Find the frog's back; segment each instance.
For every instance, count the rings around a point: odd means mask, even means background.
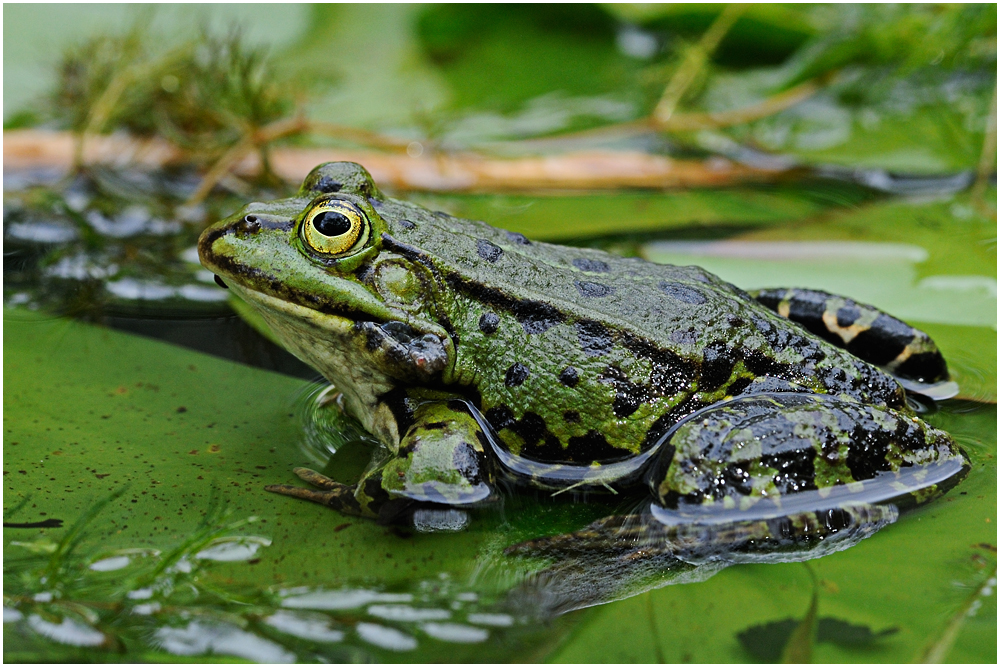
[[[388,200],[381,211],[390,224],[389,248],[431,266],[448,302],[444,310],[458,349],[457,383],[469,385],[497,433],[513,451],[540,460],[586,462],[617,459],[647,449],[680,417],[729,396],[751,390],[787,387],[849,396],[865,403],[899,406],[903,395],[892,378],[767,310],[741,290],[698,267],[661,265],[584,248],[567,248],[529,240],[519,234]]]

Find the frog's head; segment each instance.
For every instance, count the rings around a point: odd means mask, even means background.
[[[264,203],[251,203],[232,216],[207,228],[198,243],[200,261],[224,284],[257,310],[289,350],[318,369],[351,399],[373,406],[372,396],[400,381],[431,382],[452,365],[453,343],[445,330],[428,313],[434,312],[433,281],[422,268],[382,247],[389,226],[375,208],[383,198],[366,169],[354,163],[327,163],[312,170],[295,197]]]

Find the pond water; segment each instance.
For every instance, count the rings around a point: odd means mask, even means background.
[[[899,516],[891,507],[869,529],[776,552],[629,555],[607,550],[546,554],[508,549],[529,540],[579,530],[601,517],[633,510],[640,497],[508,490],[496,504],[470,512],[425,510],[404,526],[386,526],[263,492],[265,484],[291,483],[293,466],[310,466],[341,482],[357,480],[376,448],[372,437],[328,405],[332,390],[310,369],[269,340],[267,329],[198,264],[194,244],[205,223],[229,214],[249,198],[272,199],[293,186],[274,184],[243,195],[218,189],[195,214],[179,205],[200,184],[198,171],[94,168],[68,179],[63,171],[4,171],[4,658],[12,662],[140,661],[673,662],[823,661],[897,662],[919,660],[990,662],[996,660],[996,176],[979,193],[970,189],[983,133],[966,129],[952,142],[920,128],[979,128],[986,114],[980,73],[964,70],[943,81],[901,77],[891,99],[847,104],[847,94],[821,94],[807,106],[731,132],[703,132],[679,147],[646,135],[610,147],[733,158],[736,142],[810,167],[781,182],[672,191],[449,193],[396,192],[425,207],[488,222],[536,239],[604,249],[661,263],[700,265],[744,289],[791,285],[829,290],[884,309],[929,332],[942,349],[961,394],[931,406],[922,417],[953,435],[973,464],[967,479],[942,498]],[[275,45],[287,66],[315,72],[320,54],[336,64],[336,81],[311,99],[311,111],[348,124],[434,134],[439,146],[463,147],[635,119],[651,105],[648,82],[673,40],[705,30],[698,15],[668,30],[651,18],[584,10],[574,30],[552,32],[544,17],[497,29],[495,18],[436,9],[299,9],[282,16],[272,34],[250,33]],[[747,41],[762,24],[781,38],[746,68],[725,69],[706,83],[704,105],[734,106],[758,96],[818,24],[768,9],[732,34]],[[376,56],[343,48],[370,39],[378,25],[391,45]],[[540,67],[558,52],[575,64]],[[914,135],[897,131],[900,117],[913,121]],[[492,67],[499,72],[492,83],[475,75]],[[331,56],[334,37],[345,51]]]

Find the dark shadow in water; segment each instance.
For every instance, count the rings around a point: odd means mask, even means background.
[[[164,341],[203,353],[295,377],[311,380],[318,378],[317,372],[282,348],[264,337],[236,315],[206,319],[162,319],[109,316],[102,318],[101,323],[112,328]]]

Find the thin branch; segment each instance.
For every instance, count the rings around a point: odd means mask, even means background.
[[[996,565],[994,564],[992,571],[984,578],[982,583],[972,591],[955,611],[947,624],[921,651],[912,662],[927,663],[943,663],[958,637],[960,631],[968,618],[974,615],[983,598],[989,595],[996,584]]]
[[[309,122],[300,116],[289,119],[279,120],[255,131],[246,134],[243,139],[232,147],[218,159],[202,180],[198,187],[184,205],[189,206],[199,203],[210,193],[213,187],[229,174],[233,167],[254,150],[279,138],[300,134],[309,126]]]
[[[976,179],[971,194],[974,204],[985,215],[997,215],[995,210],[989,211],[984,197],[987,184],[996,167],[997,143],[997,88],[995,84],[989,116],[987,118],[984,142],[977,169]]]
[[[654,126],[661,131],[675,132],[705,129],[715,129],[743,124],[773,115],[798,104],[812,96],[828,83],[830,76],[822,76],[798,85],[752,105],[731,111],[677,114],[666,121],[654,120]]]
[[[749,6],[745,4],[728,4],[703,35],[698,44],[688,49],[683,62],[668,83],[652,115],[661,124],[669,121],[683,97],[700,74],[723,38]]]
[[[374,132],[362,129],[319,121],[306,121],[307,126],[305,131],[350,140],[360,145],[400,151],[404,151],[413,140],[401,140]],[[427,141],[421,141],[425,145]]]

